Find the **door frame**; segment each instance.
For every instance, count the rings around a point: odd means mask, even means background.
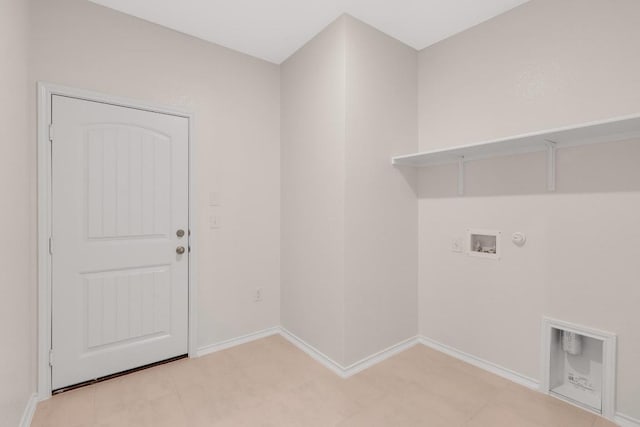
[[[49,247],[49,240],[52,229],[52,209],[51,202],[52,182],[50,128],[52,112],[52,95],[58,95],[88,101],[98,102],[112,105],[187,118],[189,123],[188,131],[189,171],[189,196],[188,216],[190,233],[189,240],[190,251],[188,259],[188,357],[197,357],[197,271],[196,216],[195,167],[194,116],[192,112],[179,110],[172,107],[155,105],[116,96],[44,82],[37,82],[37,195],[38,211],[37,244],[38,266],[38,362],[38,378],[37,383],[39,400],[45,400],[51,397],[52,388],[51,379],[52,371],[49,361],[52,338],[52,302],[51,298],[52,282],[52,260]]]

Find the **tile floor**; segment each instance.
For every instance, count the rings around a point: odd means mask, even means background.
[[[392,426],[544,427],[606,427],[614,424],[553,398],[534,392],[423,346],[416,346],[346,380],[340,378],[313,360],[278,335],[267,338],[197,359],[185,359],[59,395],[39,404],[31,427],[144,427],[291,426],[305,427]]]

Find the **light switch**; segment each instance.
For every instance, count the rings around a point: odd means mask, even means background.
[[[459,253],[463,252],[463,238],[459,237],[456,237],[452,239],[452,243],[451,248],[452,252],[456,252]]]
[[[218,192],[213,191],[209,193],[209,206],[220,206],[220,196]]]
[[[209,219],[209,223],[210,229],[216,229],[220,228],[220,216],[217,214],[210,214]]]

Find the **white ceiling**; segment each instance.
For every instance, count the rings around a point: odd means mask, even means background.
[[[89,0],[94,2],[173,29],[278,64],[286,59],[342,13],[347,13],[371,25],[416,49],[421,49],[524,3],[529,0]]]

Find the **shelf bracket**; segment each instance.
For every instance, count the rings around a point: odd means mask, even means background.
[[[465,175],[464,156],[459,158],[458,163],[458,187],[457,189],[459,197],[464,195],[464,179]]]
[[[557,148],[555,142],[546,140],[547,150],[547,190],[550,192],[554,192],[556,189],[556,152]]]

